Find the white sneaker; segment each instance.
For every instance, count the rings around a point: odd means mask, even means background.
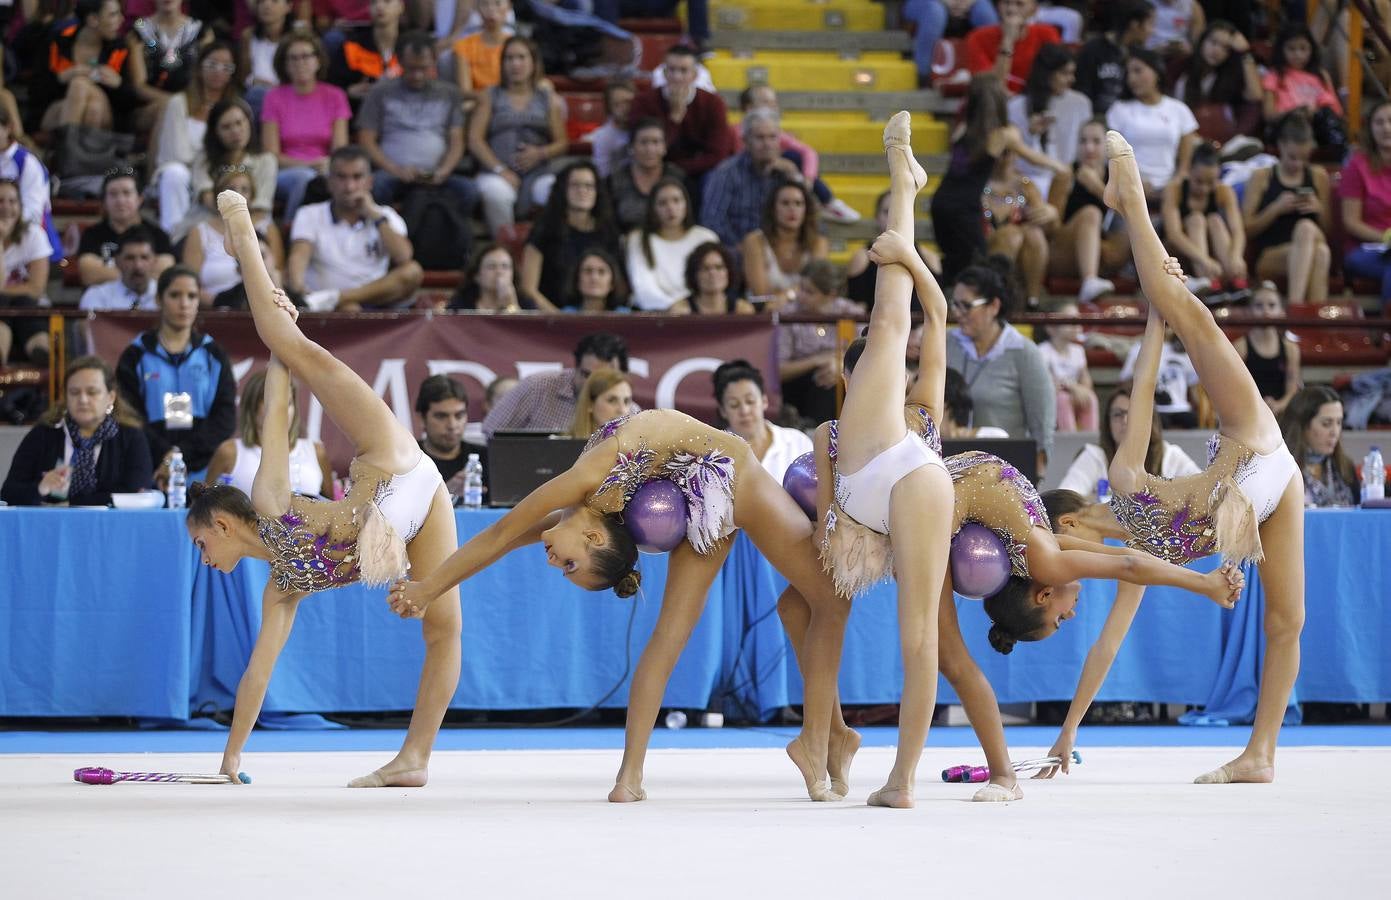
[[[843,224],[852,224],[861,220],[862,216],[855,210],[839,198],[834,197],[822,209],[823,216],[831,221]]]
[[[305,294],[304,301],[306,308],[313,312],[333,311],[337,308],[341,292],[337,289],[324,289]]]
[[[1091,277],[1084,280],[1079,292],[1078,299],[1080,303],[1088,303],[1100,296],[1110,293],[1115,293],[1116,287],[1112,280],[1095,277]]]

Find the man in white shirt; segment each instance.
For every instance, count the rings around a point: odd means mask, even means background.
[[[135,226],[120,237],[115,262],[119,276],[117,280],[103,282],[87,288],[80,299],[79,308],[85,310],[156,310],[156,282],[153,276],[156,260],[152,236],[142,226]]]
[[[364,307],[390,307],[409,299],[420,285],[424,272],[414,258],[404,221],[393,209],[377,206],[372,197],[372,175],[369,157],[361,147],[350,145],[334,151],[329,160],[328,186],[331,199],[327,202],[301,206],[293,220],[286,283],[287,291],[303,294],[306,306],[313,311],[337,310],[354,311]]]

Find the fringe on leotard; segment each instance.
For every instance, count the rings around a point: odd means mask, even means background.
[[[1239,564],[1262,561],[1264,556],[1257,518],[1252,502],[1231,477],[1222,478],[1214,487],[1212,503],[1212,520],[1218,549],[1224,558]]]
[[[409,567],[409,560],[404,542],[375,503],[365,503],[359,514],[357,545],[359,560],[360,580],[365,584],[373,586],[387,585],[405,576]]]

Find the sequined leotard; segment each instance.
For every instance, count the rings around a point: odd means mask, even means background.
[[[665,478],[679,486],[687,502],[687,539],[698,553],[709,553],[734,530],[734,496],[737,476],[736,461],[753,457],[745,441],[736,435],[715,429],[675,410],[649,410],[611,421],[594,433],[586,444],[586,452],[612,438],[615,442],[616,460],[603,482],[586,498],[586,505],[602,514],[620,514],[637,489],[651,479]]]
[[[1018,469],[997,457],[982,451],[968,451],[945,459],[953,479],[955,498],[953,521],[953,538],[964,524],[973,522],[991,529],[1004,541],[1011,561],[1011,575],[1022,578],[1030,578],[1025,551],[1033,527],[1049,528],[1047,514],[1036,488]]]

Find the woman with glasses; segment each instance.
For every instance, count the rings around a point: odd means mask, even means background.
[[[581,259],[592,248],[599,248],[614,260],[621,256],[619,232],[613,217],[607,191],[592,161],[580,160],[569,164],[558,174],[550,197],[531,231],[524,249],[520,271],[521,295],[523,300],[544,311],[555,311],[566,303],[567,279],[576,270]]]
[[[277,159],[276,195],[284,204],[284,220],[292,221],[310,182],[327,174],[329,156],[335,150],[348,144],[351,112],[346,93],[340,88],[320,80],[327,66],[324,50],[318,38],[308,33],[294,32],[281,41],[275,52],[274,67],[281,84],[267,92],[261,111],[261,147]]]
[[[277,165],[274,156],[259,150],[254,129],[254,116],[249,104],[240,97],[230,97],[217,103],[208,114],[206,134],[192,166],[191,189],[195,200],[186,218],[170,237],[177,242],[197,223],[217,216],[214,208],[215,180],[233,168],[244,171],[251,178],[252,190],[249,200],[254,215],[268,217],[272,211],[277,174]]]
[[[1074,459],[1058,485],[1058,490],[1074,492],[1090,503],[1104,502],[1106,498],[1098,497],[1099,481],[1108,480],[1108,469],[1127,433],[1130,419],[1131,398],[1129,389],[1119,388],[1109,396],[1102,410],[1098,443],[1085,445]],[[1144,468],[1149,474],[1171,479],[1199,473],[1201,469],[1182,448],[1164,440],[1160,419],[1156,412],[1152,417],[1150,436],[1145,455]]]
[[[168,233],[175,232],[188,213],[193,202],[192,170],[199,147],[203,144],[208,127],[208,119],[213,107],[226,98],[239,96],[234,49],[228,42],[216,41],[204,48],[201,60],[184,90],[172,96],[166,104],[151,144],[153,148],[152,159],[155,170],[152,181],[156,184],[160,203],[160,226]]]

